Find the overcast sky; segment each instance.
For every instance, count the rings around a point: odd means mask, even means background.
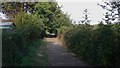
[[[62,9],[62,11],[66,13],[66,12],[70,14],[70,18],[77,22],[78,22],[82,19],[83,15],[83,11],[86,9],[88,9],[89,14],[90,12],[89,16],[90,20],[92,20],[91,24],[97,24],[99,20],[100,21],[101,21],[103,17],[103,15],[105,12],[105,10],[101,8],[101,7],[96,4],[98,3],[102,3],[103,1],[107,1],[105,0],[55,0],[59,3],[57,4],[64,6],[60,9]],[[6,15],[2,15],[0,12],[0,17],[6,18],[4,16]]]
[[[98,6],[97,3],[101,3],[106,0],[94,0],[90,1],[86,0],[63,0],[65,1],[61,0],[55,0],[59,3],[58,4],[63,6],[62,11],[66,12],[64,13],[68,12],[70,14],[70,18],[76,21],[77,22],[81,20],[83,16],[83,13],[84,9],[88,9],[88,11],[90,14],[89,13],[89,17],[92,21],[91,24],[97,24],[99,20],[100,21],[101,21],[104,13],[105,13],[105,10],[101,8],[103,7]]]

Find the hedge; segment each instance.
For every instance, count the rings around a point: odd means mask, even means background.
[[[89,26],[85,25],[82,24],[82,25],[75,27],[64,34],[64,40],[67,47],[80,58],[85,60],[92,64],[98,65],[102,65],[109,66],[114,65],[118,66],[120,63],[120,58],[117,57],[120,57],[120,48],[119,44],[120,40],[119,41],[120,37],[120,30],[119,32],[116,26],[115,28],[116,24],[106,25],[96,25],[99,27],[95,28],[93,26]]]

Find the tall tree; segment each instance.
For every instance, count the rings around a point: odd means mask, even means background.
[[[2,5],[1,4],[2,8],[2,12],[8,16],[9,18],[14,20],[15,16],[15,14],[17,14],[19,12],[25,12],[30,13],[34,13],[35,11],[34,7],[37,2],[5,2],[1,3]]]
[[[108,1],[103,3],[105,4],[104,5],[98,4],[100,6],[104,9],[108,10],[107,11],[105,15],[105,19],[102,19],[108,24],[110,24],[112,22],[119,23],[120,25],[120,1],[116,2],[118,1],[110,1],[112,2]],[[117,21],[116,22],[116,20],[117,20]]]
[[[58,6],[57,2],[8,2],[6,3],[2,3],[2,5],[3,13],[7,14],[10,18],[14,20],[15,19],[15,15],[19,12],[29,13],[33,15],[37,15],[40,19],[42,19],[46,29],[47,30],[53,31],[62,26],[69,26],[70,22],[71,22],[69,18],[69,15],[68,14],[64,14],[61,10],[61,8],[62,7]]]
[[[36,15],[37,14],[41,17],[39,18],[43,18],[44,19],[44,23],[46,27],[47,30],[50,30],[50,32],[53,31],[55,31],[53,30],[61,27],[59,26],[67,26],[70,22],[68,15],[63,13],[60,8],[62,7],[58,6],[57,2],[40,2],[42,3],[38,3],[35,7],[36,11]]]
[[[83,14],[85,15],[82,17],[84,19],[80,22],[87,25],[90,24],[91,20],[89,20],[88,13],[89,15],[88,10],[89,9],[85,9]]]

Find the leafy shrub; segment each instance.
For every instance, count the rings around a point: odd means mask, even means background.
[[[3,32],[2,41],[3,39],[2,43],[3,55],[3,66],[12,66],[19,65],[22,61],[21,59],[25,58],[23,57],[26,56],[29,50],[30,44],[34,41],[38,39],[39,39],[43,38],[44,32],[44,25],[42,19],[41,19],[36,15],[31,15],[21,12],[23,13],[19,13],[16,15],[15,22],[16,26],[15,30],[10,31],[6,32],[8,31]]]
[[[43,38],[45,32],[44,27],[45,29],[43,22],[44,21],[40,18],[39,17],[38,15],[30,15],[23,12],[22,13],[18,13],[16,16],[15,21],[15,23],[17,27],[17,29],[22,31],[26,33],[24,33],[27,40],[28,38],[29,40],[29,41],[34,39],[37,38]]]
[[[3,58],[2,59],[3,63],[2,61],[3,66],[11,66],[19,64],[22,57],[25,53],[24,48],[25,50],[24,46],[26,45],[22,42],[25,42],[23,39],[22,35],[18,32],[12,32],[6,33],[8,32],[3,32],[2,37],[2,53],[3,51],[2,56]]]
[[[120,59],[117,57],[120,57],[119,53],[120,53],[119,47],[118,38],[120,38],[119,33],[120,35],[120,33],[117,28],[118,27],[113,27],[116,25],[97,25],[99,26],[95,29],[93,29],[95,28],[87,25],[81,25],[79,26],[78,26],[70,30],[64,34],[64,40],[66,44],[67,47],[79,57],[86,60],[87,61],[94,64],[101,65],[119,65],[120,61]]]

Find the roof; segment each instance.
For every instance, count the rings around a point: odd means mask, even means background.
[[[14,23],[12,22],[0,22],[0,26],[7,25],[12,25]]]

